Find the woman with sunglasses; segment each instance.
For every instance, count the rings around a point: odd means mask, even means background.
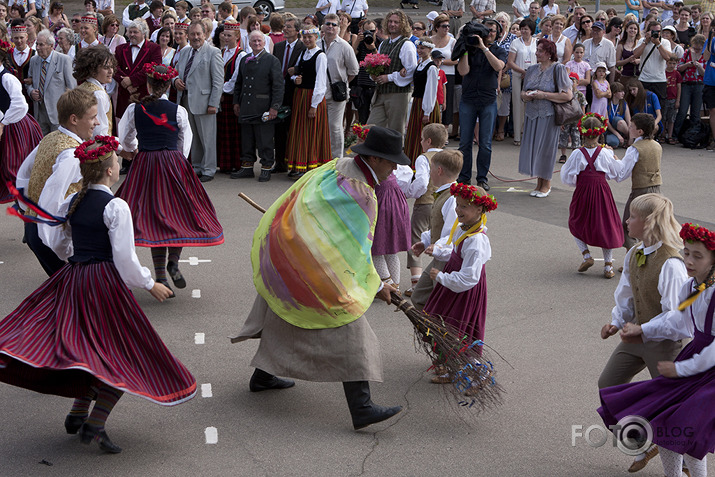
[[[64,27],[70,28],[71,24],[64,12],[63,4],[59,2],[53,2],[50,7],[48,16],[43,20],[46,26],[55,36],[57,39],[57,34],[60,29]]]
[[[102,25],[102,29],[103,35],[99,36],[99,41],[105,46],[114,54],[118,46],[126,43],[126,39],[122,36],[118,34],[120,23],[118,17],[112,14],[106,16]]]
[[[592,27],[594,20],[592,16],[587,14],[581,18],[580,23],[580,27],[577,38],[577,43],[582,43],[586,40],[592,38]]]

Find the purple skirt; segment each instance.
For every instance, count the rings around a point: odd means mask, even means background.
[[[39,125],[32,116],[28,115],[16,123],[9,124],[4,128],[2,137],[0,139],[0,203],[6,203],[11,202],[14,198],[9,192],[6,185],[8,181],[15,185],[17,172],[24,160],[39,143],[42,138],[42,133]]]
[[[482,267],[479,283],[474,287],[458,294],[437,282],[424,308],[424,312],[433,315],[440,315],[446,323],[456,328],[459,332],[460,337],[466,336],[465,342],[471,342],[484,339],[487,302],[487,288],[485,266]],[[452,253],[443,271],[447,273],[460,270],[463,262],[461,255],[462,242]]]
[[[378,205],[378,212],[372,248],[372,255],[377,256],[381,255],[394,254],[408,250],[411,246],[410,240],[410,221],[409,208],[404,194],[398,185],[395,177],[392,173],[389,178],[375,187]]]
[[[37,392],[75,398],[86,396],[98,381],[125,392],[137,395],[162,405],[178,404],[193,397],[196,392],[196,381],[183,364],[171,354],[124,283],[112,261],[87,264],[67,264],[21,303],[19,307],[0,322],[0,381]]]
[[[125,180],[118,190],[116,196],[125,200],[129,205],[132,212],[136,245],[147,247],[166,247],[209,246],[218,245],[224,242],[223,231],[211,201],[188,161],[179,150],[160,150],[158,151],[142,151],[137,155]]]

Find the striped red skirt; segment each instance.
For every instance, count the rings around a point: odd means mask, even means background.
[[[100,262],[88,264],[67,264],[27,298],[0,323],[0,381],[42,393],[74,398],[88,396],[91,387],[101,382],[119,390],[142,397],[161,405],[175,405],[192,398],[196,392],[196,380],[186,368],[167,348],[121,278],[113,262]]]
[[[158,247],[212,246],[222,244],[224,240],[223,230],[211,201],[188,161],[179,150],[162,150],[158,151],[140,151],[133,161],[132,166],[116,195],[128,203],[132,212],[134,224],[135,242],[137,246]]]
[[[405,154],[411,159],[413,171],[416,159],[423,153],[421,145],[421,135],[423,126],[422,119],[424,113],[422,109],[422,98],[413,98],[412,105],[405,137],[404,150]],[[435,106],[429,117],[429,123],[440,123],[441,119],[439,104],[435,102]],[[435,145],[433,147],[442,147],[445,145]]]
[[[7,181],[15,184],[17,171],[25,159],[39,143],[43,136],[39,125],[35,119],[27,114],[24,118],[17,122],[5,126],[0,141],[0,203],[7,203],[12,201],[13,197],[9,192],[6,185]]]
[[[224,93],[221,98],[221,109],[217,116],[217,164],[222,172],[229,172],[240,168],[241,164],[240,155],[241,155],[240,144],[240,126],[237,118],[233,111],[233,95]]]
[[[316,109],[316,116],[313,120],[307,118],[312,99],[313,89],[295,88],[293,103],[292,116],[288,137],[286,152],[286,162],[288,169],[303,172],[316,168],[331,160],[331,149],[326,102],[324,98]]]

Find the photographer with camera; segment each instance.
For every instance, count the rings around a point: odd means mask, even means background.
[[[477,119],[480,123],[479,136],[479,150],[477,156],[477,184],[485,190],[489,190],[487,174],[491,163],[491,143],[497,112],[497,92],[499,72],[504,68],[508,55],[506,51],[495,43],[502,27],[495,20],[486,20],[483,24],[473,20],[465,25],[452,53],[452,60],[459,60],[457,67],[458,73],[463,76],[461,101],[459,107],[461,137],[459,150],[463,155],[463,167],[458,179],[460,183],[470,184],[472,173],[472,163],[473,149],[472,138]]]
[[[672,49],[671,43],[667,40],[661,38],[661,26],[659,22],[655,21],[648,22],[647,34],[642,38],[633,52],[633,56],[637,58],[641,58],[640,65],[640,73],[639,78],[645,89],[653,92],[661,102],[667,99],[667,83],[665,71],[667,61],[671,55]]]
[[[357,77],[351,85],[351,100],[358,113],[358,122],[361,124],[366,124],[369,118],[371,101],[376,87],[376,83],[371,78],[364,67],[360,67]],[[362,30],[357,36],[354,41],[353,46],[358,63],[364,60],[368,54],[376,53],[381,41],[376,35],[377,31],[377,25],[371,20],[367,20],[362,25]]]

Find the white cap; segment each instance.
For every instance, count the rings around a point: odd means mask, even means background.
[[[426,16],[427,19],[431,22],[435,21],[433,20],[440,14],[436,11],[430,11]]]
[[[599,68],[603,68],[606,70],[608,70],[606,63],[601,61],[596,63],[594,69],[593,67],[593,71],[597,70]]]

